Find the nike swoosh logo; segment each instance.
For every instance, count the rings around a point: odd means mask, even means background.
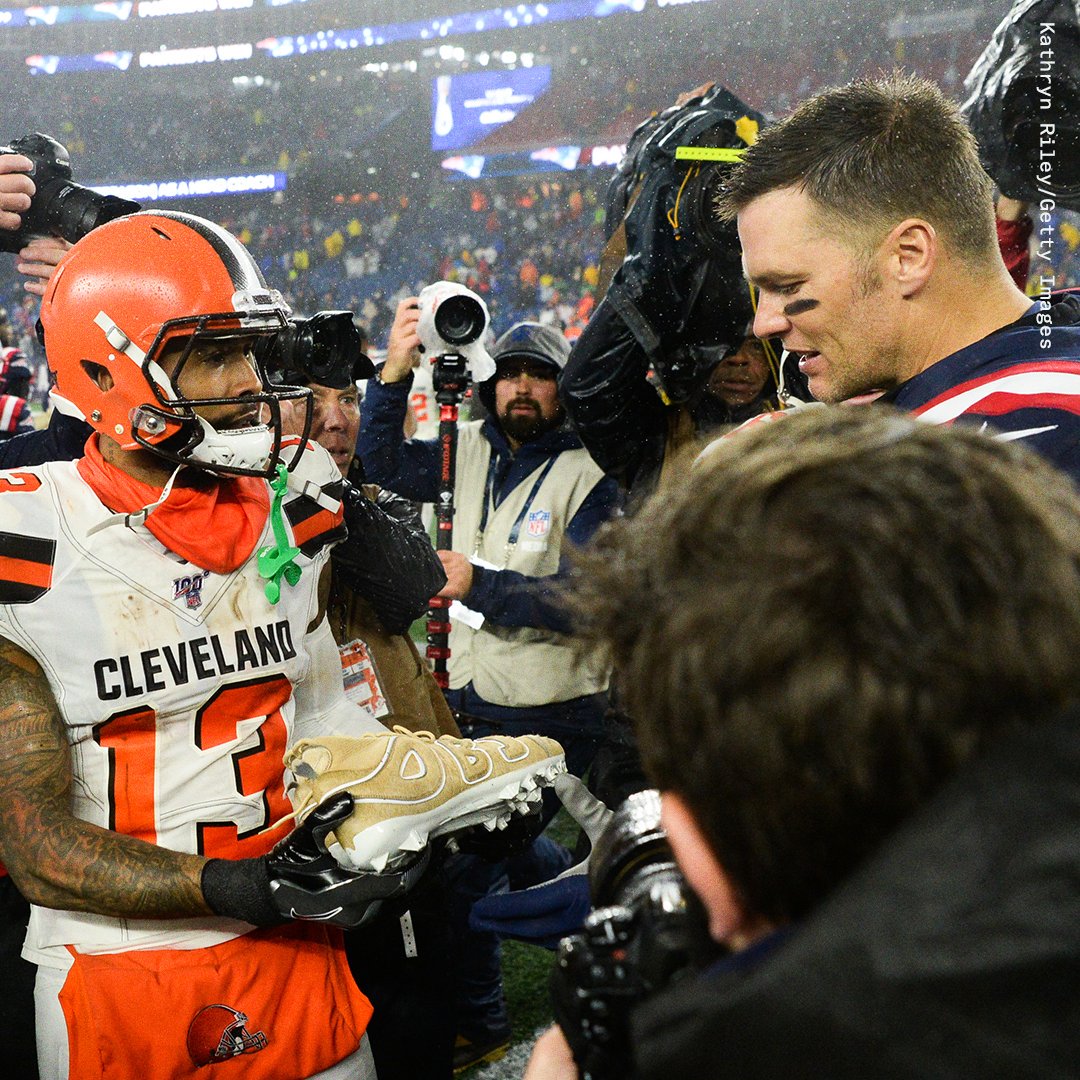
[[[338,907],[321,914],[303,914],[299,913],[293,908],[290,909],[290,918],[299,921],[325,921],[333,918],[342,912],[344,908]]]
[[[1056,430],[1059,425],[1050,425],[1048,426],[1001,433],[993,436],[999,441],[1014,441],[1024,439],[1045,432]]]

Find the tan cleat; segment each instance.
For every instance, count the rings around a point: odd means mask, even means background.
[[[342,866],[380,872],[410,852],[419,851],[433,838],[478,824],[491,831],[506,826],[514,813],[528,813],[541,800],[542,792],[566,767],[562,748],[557,741],[536,734],[517,737],[494,735],[471,740],[411,731],[400,726],[384,733],[302,740],[291,748],[285,758],[287,789],[299,823],[321,802],[343,790],[353,794],[355,813],[328,838],[328,849]]]

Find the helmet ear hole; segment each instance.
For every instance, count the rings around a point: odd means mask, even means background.
[[[112,389],[114,385],[114,380],[110,371],[102,365],[88,360],[81,360],[80,364],[87,375],[98,387],[103,393]]]

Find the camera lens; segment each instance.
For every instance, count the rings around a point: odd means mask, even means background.
[[[97,227],[122,216],[137,212],[141,207],[139,203],[109,195],[103,195],[93,190],[66,180],[53,179],[44,185],[35,198],[41,208],[38,216],[41,222],[50,231],[73,243]]]
[[[351,311],[319,311],[309,318],[295,318],[271,340],[257,347],[257,355],[275,382],[296,383],[311,382],[336,389],[345,389],[358,380],[371,378],[375,369],[363,350],[363,337],[354,322]]]
[[[628,905],[629,893],[636,893],[638,886],[658,872],[666,876],[670,870],[677,874],[670,847],[660,821],[660,800],[658,791],[650,789],[634,793],[626,799],[596,843],[589,863],[590,889],[596,906]]]
[[[473,297],[461,295],[453,295],[442,301],[438,306],[434,315],[434,327],[436,332],[443,341],[452,345],[467,345],[477,340],[484,332],[486,321],[482,305]]]

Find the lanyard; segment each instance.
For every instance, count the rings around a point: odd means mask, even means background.
[[[545,479],[555,464],[556,456],[551,456],[540,471],[522,508],[512,526],[506,546],[507,557],[518,541],[521,527],[529,509]],[[484,495],[482,512],[474,548],[474,554],[479,551],[484,532],[488,523],[489,509],[494,499],[494,487],[498,461],[497,455],[493,453],[490,459]]]

